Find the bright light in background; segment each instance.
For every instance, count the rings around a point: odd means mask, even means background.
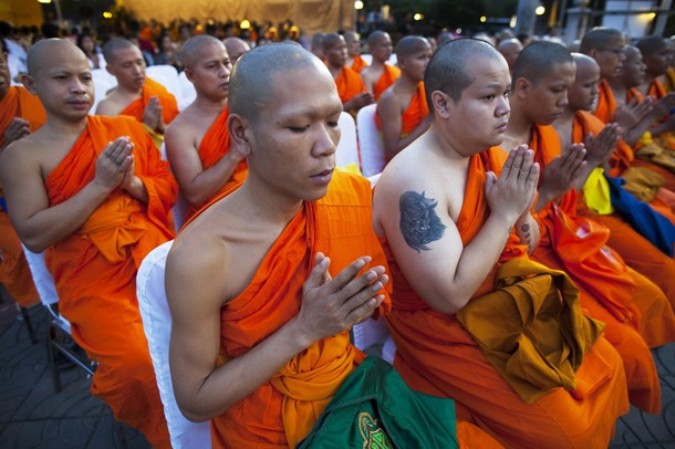
[[[102,16],[106,19],[110,19],[114,16],[113,15],[111,12],[107,11],[105,12],[103,12]]]
[[[245,30],[250,29],[251,25],[249,20],[247,19],[243,19],[240,24],[240,28],[241,30]]]
[[[510,28],[515,28],[517,23],[517,16],[513,15],[511,19],[509,25]]]
[[[485,23],[487,20],[486,16],[481,16],[480,19],[479,19],[481,23]]]
[[[456,30],[456,34],[461,34],[463,30],[461,29],[463,28],[457,28]]]
[[[423,14],[419,13],[415,13],[413,17],[414,20],[416,21],[420,21],[424,19],[424,18]]]
[[[650,13],[646,13],[638,15],[638,20],[648,23],[652,21],[656,18],[656,13],[652,12]]]
[[[544,14],[546,10],[544,6],[540,5],[536,7],[535,12],[536,15],[540,16]]]
[[[51,2],[51,0],[38,0],[39,3],[48,4],[52,3]]]
[[[354,3],[354,8],[357,10],[362,10],[364,7],[364,5],[363,1],[359,0],[356,0]]]

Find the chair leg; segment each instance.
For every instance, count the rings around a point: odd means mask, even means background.
[[[54,388],[57,393],[61,392],[62,389],[60,375],[60,370],[56,361],[56,352],[53,345],[53,340],[55,337],[55,331],[53,327],[50,327],[47,342],[48,361],[50,370],[51,371]]]
[[[36,334],[27,308],[23,307],[19,307],[22,317],[27,329],[32,344],[38,344],[38,339]]]

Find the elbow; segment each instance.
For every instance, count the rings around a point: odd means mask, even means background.
[[[38,236],[30,236],[26,237],[22,236],[21,239],[23,245],[30,251],[34,253],[41,253],[45,251],[45,250],[49,248],[50,244],[42,239]]]
[[[184,417],[191,422],[196,423],[204,422],[208,421],[212,418],[202,413],[196,413],[185,408],[179,406],[179,408]]]

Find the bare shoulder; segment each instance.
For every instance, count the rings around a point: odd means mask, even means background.
[[[26,163],[34,163],[39,164],[40,160],[40,153],[44,150],[45,146],[48,142],[44,140],[38,131],[23,138],[16,140],[9,145],[0,154],[1,166],[11,166],[17,162]]]
[[[189,141],[196,145],[210,125],[211,121],[209,117],[205,117],[197,111],[193,103],[178,115],[171,123],[165,131],[165,138],[168,146],[174,141],[180,142],[182,147],[184,143]]]

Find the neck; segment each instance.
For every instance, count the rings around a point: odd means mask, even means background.
[[[79,119],[75,119],[65,118],[58,115],[51,111],[47,111],[47,120],[41,129],[41,132],[43,129],[45,133],[64,137],[69,136],[79,136],[86,127],[87,123],[87,118],[86,116]]]
[[[417,90],[417,86],[419,81],[412,78],[408,76],[404,73],[395,81],[395,89],[407,92],[413,92]]]
[[[328,66],[328,68],[333,78],[337,78],[337,77],[342,70],[343,66],[339,65],[337,66],[329,63]]]
[[[264,181],[260,181],[252,171],[249,171],[249,175],[241,188],[232,193],[232,200],[241,205],[242,219],[248,219],[258,223],[268,223],[276,227],[280,226],[284,226],[295,216],[302,207],[303,201],[296,198],[291,198],[279,192],[278,189],[271,189]]]
[[[628,91],[628,87],[623,84],[622,80],[614,78],[607,79],[607,80],[616,99],[622,98],[621,99],[625,98],[626,92]]]
[[[227,106],[228,102],[228,97],[214,99],[204,95],[198,93],[196,98],[194,102],[195,106],[198,110],[206,112],[221,111]]]
[[[447,128],[444,123],[438,124],[435,119],[428,131],[423,134],[418,140],[420,148],[428,148],[432,151],[439,154],[443,158],[456,163],[468,165],[470,156],[482,150],[474,151],[467,151],[461,144],[454,139],[452,134],[445,131]]]
[[[382,61],[374,59],[373,60],[371,65],[375,68],[384,68],[386,61]]]
[[[142,93],[143,87],[139,88],[140,89],[133,88],[129,88],[121,84],[119,84],[116,88],[119,92],[125,95],[127,95],[140,96]]]
[[[504,137],[505,142],[511,142],[509,143],[517,142],[514,146],[522,144],[529,144],[531,132],[534,123],[524,114],[517,101],[513,101],[512,106],[511,113]]]
[[[564,109],[563,114],[554,122],[553,127],[557,130],[559,135],[566,135],[571,133],[573,121],[577,110],[568,107]]]

